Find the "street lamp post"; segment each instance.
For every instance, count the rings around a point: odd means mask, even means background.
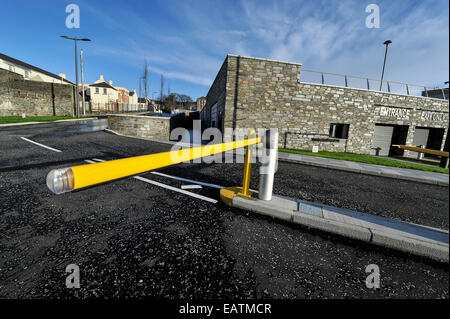
[[[393,42],[391,40],[387,40],[383,43],[387,46],[386,47],[383,66],[382,72],[380,86],[380,91],[382,90],[382,86],[384,74],[385,67],[387,54],[388,50],[388,45]]]
[[[76,86],[76,116],[79,117],[80,117],[79,105],[79,101],[78,82],[78,64],[77,53],[78,55],[77,48],[77,41],[91,41],[90,39],[84,38],[73,38],[66,36],[61,36],[61,38],[70,39],[68,40],[73,40],[75,45],[75,66]]]
[[[84,82],[84,72],[83,55],[83,51],[81,48],[80,53],[80,58],[81,76],[82,96],[82,104],[83,116],[87,115],[86,114],[85,99]]]

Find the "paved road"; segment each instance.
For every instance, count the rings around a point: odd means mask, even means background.
[[[0,128],[0,297],[43,298],[132,297],[205,298],[238,298],[257,297],[280,298],[341,298],[345,297],[382,298],[449,298],[449,271],[447,265],[286,223],[228,207],[219,201],[218,189],[204,186],[201,190],[187,190],[219,202],[213,203],[130,178],[59,196],[50,193],[45,184],[45,176],[51,169],[80,164],[94,158],[105,160],[170,150],[171,145],[117,136],[104,132],[73,134],[64,123],[23,128]],[[445,229],[449,228],[449,188],[281,162],[276,177],[275,193]],[[225,186],[241,184],[242,164],[182,164],[157,171],[162,173]],[[65,287],[65,266],[76,263],[81,270],[81,289],[70,290]],[[381,272],[381,289],[371,290],[365,286],[365,267],[370,264],[378,264]],[[178,188],[187,183],[146,172],[142,177]],[[56,152],[25,141],[22,137],[62,151]],[[254,166],[251,187],[257,188],[257,166]]]

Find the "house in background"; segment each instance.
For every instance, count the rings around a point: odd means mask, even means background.
[[[71,81],[67,80],[65,74],[61,73],[57,75],[24,62],[0,53],[0,68],[20,75],[26,80],[45,82],[62,84],[66,84],[75,85]]]
[[[102,104],[117,103],[118,101],[119,93],[117,89],[112,85],[112,81],[108,82],[104,81],[103,75],[100,75],[100,78],[92,84],[87,86],[86,93],[90,102],[94,104]]]
[[[202,96],[202,97],[197,98],[196,103],[196,111],[201,112],[201,111],[206,104],[206,99],[207,101],[206,97]]]
[[[102,73],[99,79],[92,84],[88,85],[86,91],[86,95],[88,100],[95,105],[96,104],[130,104],[135,105],[139,103],[138,98],[136,93],[136,89],[130,91],[123,87],[114,86],[111,79],[108,83],[104,78]]]

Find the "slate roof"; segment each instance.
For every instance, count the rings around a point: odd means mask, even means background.
[[[88,86],[93,87],[97,87],[110,88],[116,90],[118,90],[109,84],[110,83],[104,82],[98,82],[100,83],[95,83]]]

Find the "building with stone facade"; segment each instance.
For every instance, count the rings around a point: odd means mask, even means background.
[[[443,150],[447,138],[449,114],[449,101],[441,99],[322,84],[305,83],[301,81],[301,64],[234,55],[228,54],[207,95],[207,101],[201,113],[202,127],[216,127],[227,134],[226,128],[278,128],[280,148],[311,149],[315,144],[322,150],[368,154],[375,154],[377,147],[380,155],[413,155],[392,146],[392,144],[423,145],[427,148]]]

